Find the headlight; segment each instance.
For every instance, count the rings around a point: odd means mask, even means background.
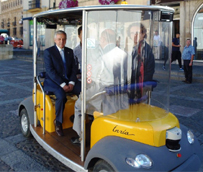
[[[194,143],[194,135],[189,129],[187,133],[187,138],[189,143],[192,144]]]
[[[126,163],[133,167],[138,168],[142,167],[143,168],[147,168],[147,169],[151,168],[152,164],[152,160],[146,155],[142,154],[140,154],[136,156],[135,159],[131,158],[126,158]]]

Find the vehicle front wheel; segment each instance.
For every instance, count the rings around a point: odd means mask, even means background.
[[[20,113],[20,121],[22,134],[26,137],[30,137],[31,135],[30,128],[30,124],[28,114],[26,109],[22,109]]]
[[[100,160],[94,165],[93,172],[114,172],[115,171],[107,162],[103,160]]]

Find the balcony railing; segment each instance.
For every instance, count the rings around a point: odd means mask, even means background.
[[[29,9],[41,8],[40,7],[40,0],[33,0],[29,1]]]

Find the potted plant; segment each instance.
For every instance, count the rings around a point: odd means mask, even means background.
[[[78,6],[78,1],[76,0],[62,0],[59,4],[59,9],[66,8],[74,7]]]
[[[118,2],[118,0],[99,0],[99,3],[103,5],[105,5],[114,4]]]

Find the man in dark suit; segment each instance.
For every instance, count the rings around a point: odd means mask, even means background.
[[[44,90],[47,91],[53,92],[56,97],[55,107],[56,113],[56,120],[54,121],[56,133],[60,136],[64,136],[63,131],[62,125],[63,121],[63,113],[66,101],[67,101],[66,94],[68,92],[70,92],[79,96],[81,90],[81,86],[80,82],[76,79],[77,69],[76,64],[74,59],[73,50],[69,48],[65,47],[66,41],[66,34],[64,31],[58,30],[60,31],[56,31],[54,38],[55,45],[49,48],[44,51],[44,58],[46,73],[46,75],[44,83]]]

